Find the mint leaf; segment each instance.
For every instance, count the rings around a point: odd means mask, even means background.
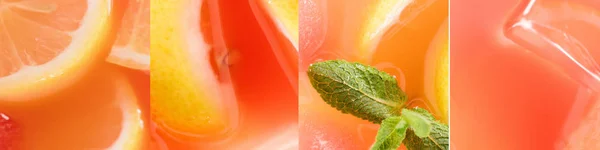
[[[390,117],[384,120],[383,120],[381,125],[377,133],[376,140],[376,141],[373,146],[372,144],[371,150],[396,150],[400,146],[402,141],[404,140],[405,136],[408,126],[408,124],[403,118],[399,117]]]
[[[397,149],[402,142],[409,150],[420,150],[424,149],[433,150],[445,150],[449,149],[449,141],[448,126],[437,121],[427,110],[419,108],[409,109],[403,109],[406,99],[406,95],[397,85],[397,83],[393,76],[371,67],[356,63],[352,63],[341,60],[333,60],[313,64],[309,67],[308,74],[311,83],[326,103],[344,113],[348,113],[360,118],[376,123],[382,123],[378,133],[376,141],[371,149]]]
[[[415,150],[428,149],[434,150],[443,149],[448,149],[448,127],[434,120],[434,117],[429,112],[424,109],[418,108],[413,109],[402,109],[402,113],[400,117],[395,116],[387,118],[383,121],[377,134],[376,141],[371,150],[395,149],[399,148],[401,141],[406,145],[408,149],[417,149]]]
[[[411,110],[420,114],[427,117],[431,122],[431,130],[429,134],[425,137],[417,136],[416,132],[412,128],[408,130],[406,134],[406,138],[403,142],[407,149],[412,150],[425,150],[423,149],[432,150],[449,150],[449,127],[445,124],[436,121],[434,117],[427,110],[420,108],[416,108]]]
[[[428,111],[425,109],[417,107],[416,107],[412,109],[411,110],[420,114],[426,117],[431,120],[436,120],[434,116]]]
[[[325,102],[343,113],[348,113],[353,115],[362,119],[368,120],[374,123],[379,123],[386,118],[400,115],[400,111],[406,99],[405,93],[398,87],[397,82],[394,77],[384,72],[378,70],[374,68],[357,63],[352,63],[342,60],[329,60],[331,61],[320,62],[312,64],[308,70],[308,76],[312,85],[317,91]]]
[[[430,133],[431,129],[431,125],[433,120],[427,116],[424,115],[418,112],[407,109],[402,109],[402,119],[406,120],[406,121],[409,125],[409,126],[418,137],[427,137]]]

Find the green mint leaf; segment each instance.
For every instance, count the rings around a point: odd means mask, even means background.
[[[432,127],[431,126],[433,120],[427,116],[424,115],[418,112],[407,109],[402,109],[402,119],[406,120],[406,121],[413,132],[419,137],[424,138],[422,137],[427,137],[430,133]]]
[[[431,130],[428,136],[424,137],[417,136],[415,132],[411,129],[408,130],[406,134],[406,138],[403,142],[407,149],[412,150],[449,150],[449,127],[445,124],[439,122],[435,120],[433,116],[427,110],[420,108],[416,108],[411,110],[418,113],[422,115],[427,117],[431,122]]]
[[[427,110],[419,108],[409,109],[402,109],[406,100],[406,95],[397,85],[397,83],[393,76],[371,67],[356,63],[352,63],[341,60],[333,60],[312,64],[307,72],[312,85],[318,92],[325,102],[338,110],[375,123],[382,123],[378,133],[376,141],[371,149],[379,150],[382,149],[397,149],[402,142],[409,150],[420,150],[424,149],[433,150],[445,150],[449,149],[449,130],[448,126],[437,121]]]
[[[434,116],[428,111],[425,109],[416,107],[410,110],[418,113],[426,117],[431,120],[436,120]]]
[[[396,150],[401,144],[405,137],[408,126],[408,124],[405,120],[400,117],[390,117],[384,120],[383,120],[381,125],[377,133],[376,140],[374,144],[372,145],[371,150]]]
[[[348,113],[353,115],[362,119],[368,120],[374,123],[379,123],[386,118],[400,115],[400,111],[406,99],[405,93],[398,87],[397,82],[394,77],[384,72],[378,70],[374,68],[357,63],[352,63],[342,60],[331,60],[329,61],[315,63],[310,66],[308,72],[308,76],[312,85],[317,91],[325,102],[343,113]]]

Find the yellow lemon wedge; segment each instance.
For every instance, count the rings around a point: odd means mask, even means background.
[[[174,0],[170,1],[158,0],[151,0],[151,28],[150,48],[151,62],[151,118],[158,126],[174,136],[185,138],[193,138],[199,135],[214,134],[222,131],[227,127],[222,110],[222,98],[216,74],[212,70],[210,62],[210,46],[206,43],[201,28],[201,11],[203,0]]]
[[[284,34],[298,51],[299,27],[298,0],[259,0],[265,9],[266,8],[267,12],[271,18],[275,23],[278,29]]]
[[[449,71],[450,67],[449,56],[448,21],[446,20],[440,27],[437,34],[432,41],[429,49],[427,52],[425,60],[425,82],[424,80],[425,95],[434,108],[432,108],[442,122],[446,123],[448,122],[449,101],[450,91],[449,82]]]
[[[360,52],[360,56],[366,57],[372,55],[372,54],[380,40],[383,36],[393,25],[399,21],[401,14],[407,6],[413,2],[413,0],[381,0],[369,5],[367,11],[368,16],[366,18],[367,20],[361,29],[360,42],[359,48]]]

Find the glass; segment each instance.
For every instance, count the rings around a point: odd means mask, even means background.
[[[596,138],[600,135],[595,127],[599,125],[600,103],[598,95],[600,91],[600,67],[596,60],[600,59],[600,43],[597,42],[600,37],[600,2],[588,0],[576,0],[572,1],[560,0],[530,0],[521,2],[520,9],[515,10],[515,15],[512,20],[508,22],[504,30],[506,36],[517,44],[522,46],[553,64],[570,77],[581,85],[578,89],[571,106],[568,110],[566,119],[563,124],[561,136],[556,142],[555,148],[560,149],[594,149],[599,148],[596,143],[600,141]]]
[[[596,39],[600,38],[598,15],[599,5],[598,1],[584,0],[523,0],[492,1],[454,0],[450,4],[452,9],[451,18],[451,89],[452,147],[459,149],[597,149],[598,133],[592,126],[598,126],[599,95],[598,86],[600,82],[597,62],[600,57],[600,46]]]

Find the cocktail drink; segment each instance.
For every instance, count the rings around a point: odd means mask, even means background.
[[[448,53],[447,49],[448,23],[448,1],[438,0],[426,0],[404,1],[391,0],[377,1],[357,1],[349,2],[336,0],[332,1],[318,0],[300,0],[300,50],[299,103],[300,149],[367,149],[374,143],[376,134],[379,126],[337,110],[323,101],[311,84],[307,76],[307,70],[310,64],[326,60],[341,59],[373,66],[395,76],[400,88],[406,93],[408,107],[418,107],[425,108],[432,112],[436,118],[447,123],[448,101]]]
[[[278,5],[271,5],[266,1],[248,1],[251,3],[241,3],[237,1],[197,0],[170,1],[155,0],[151,6],[153,10],[165,10],[166,12],[157,11],[151,15],[152,29],[151,43],[152,107],[153,137],[160,149],[297,149],[297,89],[294,63],[297,56],[293,41],[298,41],[287,36],[289,24],[282,28],[276,25],[279,18],[269,11],[281,11]]]
[[[118,56],[111,53],[117,46],[128,45],[133,41],[139,42],[144,40],[124,40],[148,29],[142,26],[134,28],[138,31],[131,32],[132,28],[122,28],[120,27],[145,23],[123,21],[122,16],[132,16],[131,9],[144,8],[145,1],[76,0],[36,1],[2,0],[0,4],[0,72],[0,100],[0,149],[145,149],[148,144],[149,137],[146,126],[149,119],[149,77],[146,70],[129,68],[126,64],[118,65],[110,62],[123,60],[122,54]],[[130,35],[120,35],[129,31]],[[107,60],[107,56],[113,59]]]
[[[459,149],[598,149],[598,135],[599,86],[598,69],[600,28],[599,12],[600,8],[598,1],[579,0],[575,1],[549,0],[535,0],[485,1],[458,0],[451,2],[451,50],[451,89],[452,147]]]

